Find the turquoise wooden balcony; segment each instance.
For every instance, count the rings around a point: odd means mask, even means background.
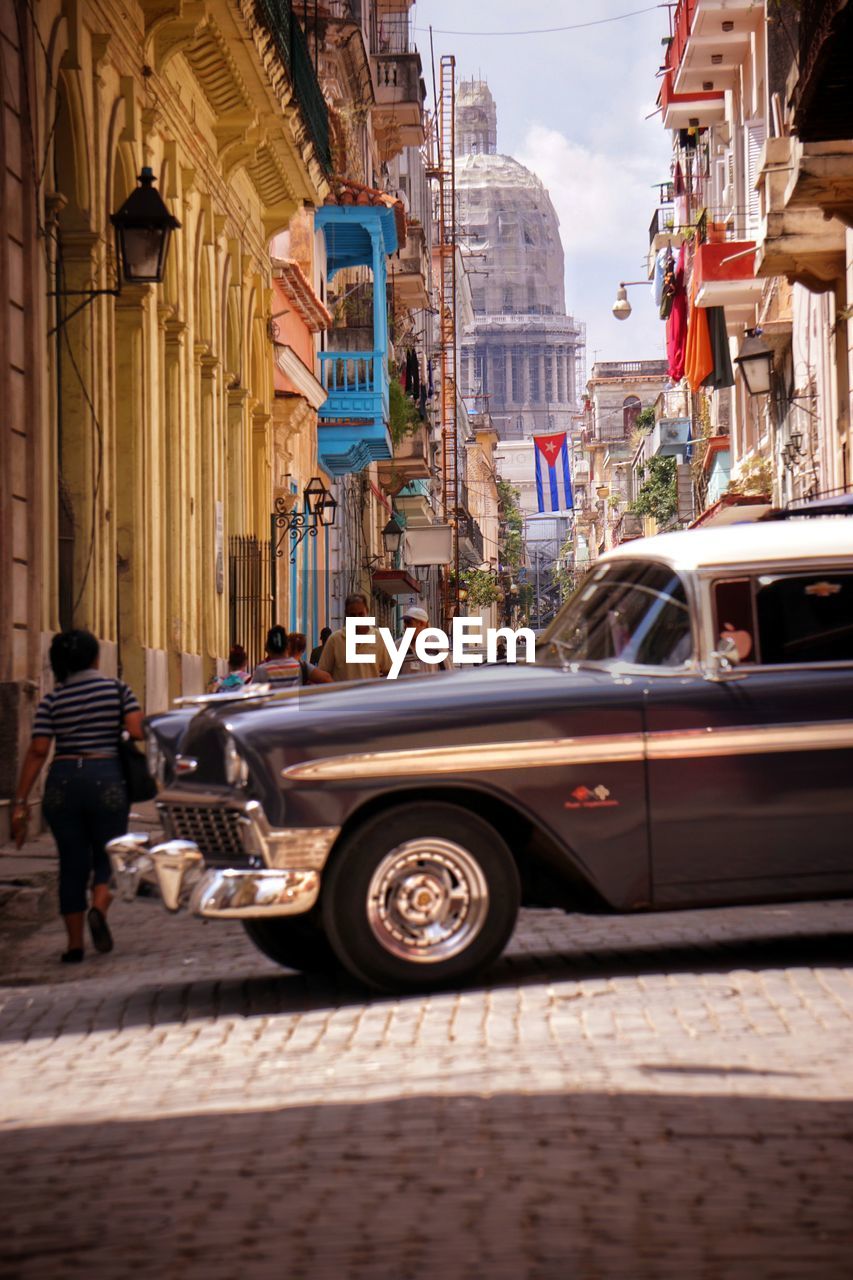
[[[328,396],[318,413],[318,444],[322,465],[332,474],[339,475],[362,470],[372,462],[391,458],[391,444],[388,428],[389,400],[386,352],[328,351],[320,353],[321,382]]]
[[[333,476],[360,471],[372,462],[392,458],[389,424],[387,315],[383,303],[373,308],[373,349],[368,351],[327,350],[320,353],[321,382],[328,396],[318,412],[318,454],[321,465]],[[315,225],[324,231],[327,253],[327,272],[330,280],[342,269],[366,264],[373,270],[373,299],[386,298],[386,256],[396,251],[398,241],[394,211],[379,193],[374,193],[383,203],[363,205],[326,205],[317,211]],[[330,344],[335,341],[335,330],[328,334]]]

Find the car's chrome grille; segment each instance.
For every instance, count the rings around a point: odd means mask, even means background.
[[[224,866],[247,866],[249,861],[242,843],[239,812],[219,805],[189,805],[169,803],[161,805],[165,826],[173,838],[190,840],[197,844],[208,864]]]

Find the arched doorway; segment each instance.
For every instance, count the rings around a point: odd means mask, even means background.
[[[624,401],[623,406],[623,426],[625,438],[629,438],[631,434],[636,428],[639,415],[642,410],[642,404],[640,399],[636,396],[632,395],[627,397]]]

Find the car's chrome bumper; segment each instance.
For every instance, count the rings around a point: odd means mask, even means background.
[[[309,911],[317,901],[320,889],[320,870],[308,868],[208,868],[197,845],[190,841],[177,839],[151,846],[148,835],[131,832],[108,843],[107,847],[119,895],[128,900],[135,898],[141,882],[153,886],[159,893],[166,908],[175,912],[185,906],[194,914],[207,919],[248,919],[299,914]]]

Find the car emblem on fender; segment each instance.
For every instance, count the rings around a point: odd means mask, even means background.
[[[618,805],[618,801],[611,799],[611,792],[604,786],[600,784],[593,789],[581,784],[572,791],[571,798],[564,803],[564,808],[569,809],[614,807]]]

